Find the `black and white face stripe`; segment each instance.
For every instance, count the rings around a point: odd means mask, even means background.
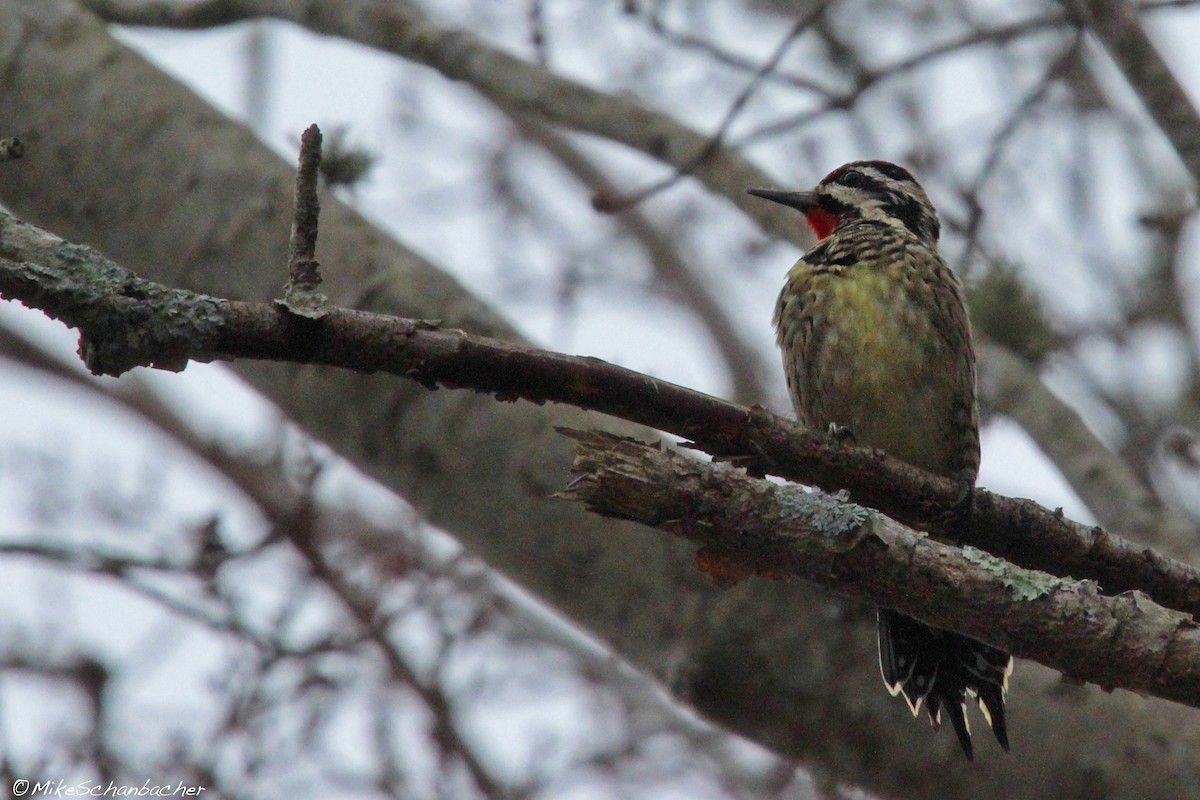
[[[827,175],[816,188],[821,208],[843,219],[868,219],[901,225],[929,244],[936,244],[940,231],[940,225],[935,212],[925,192],[908,171],[900,166],[885,161],[863,161],[848,163]]]

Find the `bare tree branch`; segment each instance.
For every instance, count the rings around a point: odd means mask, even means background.
[[[995,410],[1012,418],[1029,434],[1063,472],[1067,480],[1104,524],[1116,530],[1136,532],[1139,541],[1185,557],[1195,554],[1195,526],[1153,495],[1129,466],[1101,442],[1075,411],[1050,392],[1037,374],[1029,365],[1006,349],[982,343],[978,348],[981,398]]]
[[[1200,115],[1144,28],[1134,5],[1124,0],[1060,0],[1069,11],[1079,15],[1097,35],[1146,107],[1148,112],[1172,144],[1194,181],[1200,181]]]
[[[715,456],[736,457],[766,472],[832,489],[849,489],[860,501],[905,521],[939,530],[1030,567],[1100,580],[1108,592],[1139,588],[1163,604],[1189,613],[1200,612],[1200,571],[1102,531],[1074,523],[1029,501],[1016,501],[976,488],[970,525],[959,528],[947,513],[961,500],[961,488],[951,480],[927,474],[875,450],[844,448],[758,407],[749,409],[595,359],[569,356],[436,328],[436,324],[332,308],[317,320],[292,315],[274,305],[219,300],[139,279],[88,248],[73,246],[0,210],[0,294],[39,308],[81,330],[81,355],[95,373],[118,374],[139,364],[179,369],[190,359],[278,359],[403,375],[432,388],[440,385],[489,393],[501,400],[568,403],[681,435]]]
[[[323,315],[327,298],[319,290],[322,281],[315,253],[319,224],[319,212],[318,185],[320,172],[322,135],[318,127],[313,123],[302,134],[294,198],[294,215],[288,250],[288,278],[282,303],[290,312],[309,318],[318,318]]]
[[[605,137],[645,153],[697,178],[713,191],[727,198],[773,236],[803,245],[811,242],[806,230],[795,224],[794,215],[748,201],[745,187],[772,184],[772,178],[729,147],[714,147],[711,138],[632,100],[601,92],[550,72],[485,43],[470,32],[439,26],[410,1],[402,0],[383,4],[369,0],[340,0],[336,5],[320,0],[207,0],[179,5],[120,0],[86,0],[85,5],[104,20],[117,23],[182,28],[205,28],[263,17],[284,19],[317,32],[349,39],[437,69],[449,79],[466,81],[492,102],[514,114],[529,116]]]
[[[0,354],[121,404],[194,454],[235,485],[311,563],[314,573],[339,597],[371,641],[384,651],[395,680],[420,694],[432,716],[445,759],[460,757],[477,785],[494,792],[498,780],[475,752],[476,743],[468,740],[457,719],[459,699],[447,694],[434,678],[418,675],[387,635],[376,599],[382,592],[365,593],[351,575],[378,574],[380,584],[397,579],[395,564],[404,564],[400,577],[411,570],[449,579],[465,591],[482,595],[480,606],[509,608],[514,639],[557,648],[579,662],[579,669],[619,694],[623,701],[638,709],[655,733],[681,736],[694,744],[696,753],[710,759],[730,797],[793,797],[783,792],[790,787],[800,797],[808,776],[781,758],[764,770],[740,762],[731,748],[745,745],[727,733],[701,721],[668,699],[653,679],[633,669],[562,626],[551,624],[504,593],[500,585],[481,585],[478,566],[473,559],[456,558],[447,562],[391,528],[381,529],[352,510],[317,505],[310,488],[299,484],[282,471],[280,461],[235,452],[196,431],[175,407],[163,401],[147,382],[128,374],[119,381],[95,382],[7,328],[0,327]],[[138,574],[173,576],[179,582],[205,569],[205,564],[120,555],[96,548],[0,543],[0,554],[11,557],[30,557],[74,570],[118,578],[125,587],[191,621],[215,631],[250,639],[263,650],[280,650],[279,643],[266,641],[229,619],[181,601],[134,577]],[[507,782],[501,796],[525,797],[524,788]],[[629,747],[637,747],[639,734],[631,731]],[[203,785],[218,786],[217,780],[205,780]],[[346,632],[356,642],[361,634]]]
[[[768,394],[762,378],[763,360],[724,310],[715,294],[683,259],[677,246],[636,205],[622,209],[615,216],[644,247],[655,275],[670,292],[677,294],[683,304],[700,319],[723,358],[731,379],[734,400],[743,403],[761,402]],[[596,195],[618,195],[617,191],[607,179],[601,169],[563,137],[547,126],[534,121],[514,118],[522,132],[542,146]]]
[[[635,441],[595,432],[572,432],[578,448],[574,479],[565,495],[604,515],[633,520],[674,533],[766,576],[803,578],[836,592],[872,601],[945,628],[961,631],[1107,689],[1120,686],[1200,708],[1200,626],[1187,614],[1162,608],[1137,591],[1106,598],[1094,583],[1060,578],[1014,566],[972,548],[961,549],[936,542],[863,507],[827,495],[761,481],[724,466],[699,461]]]

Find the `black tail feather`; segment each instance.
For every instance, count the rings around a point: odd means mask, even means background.
[[[914,619],[886,609],[879,609],[880,670],[892,695],[902,693],[914,715],[918,714],[923,703],[935,730],[941,727],[943,711],[947,715],[968,760],[973,760],[973,748],[964,703],[968,694],[976,699],[997,740],[1005,750],[1009,750],[1004,702],[1011,665],[1009,653],[963,635],[931,627]]]

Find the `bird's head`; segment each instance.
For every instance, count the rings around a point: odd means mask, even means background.
[[[846,164],[832,171],[811,191],[794,192],[752,188],[748,193],[800,210],[819,239],[824,239],[841,224],[856,220],[875,220],[907,229],[930,246],[936,245],[940,230],[937,214],[924,190],[906,169],[886,161],[859,161]]]

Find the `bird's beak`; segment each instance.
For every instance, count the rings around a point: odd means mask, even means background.
[[[818,206],[818,197],[816,193],[811,191],[803,191],[799,192],[757,188],[751,188],[746,191],[752,195],[766,199],[806,212]]]

